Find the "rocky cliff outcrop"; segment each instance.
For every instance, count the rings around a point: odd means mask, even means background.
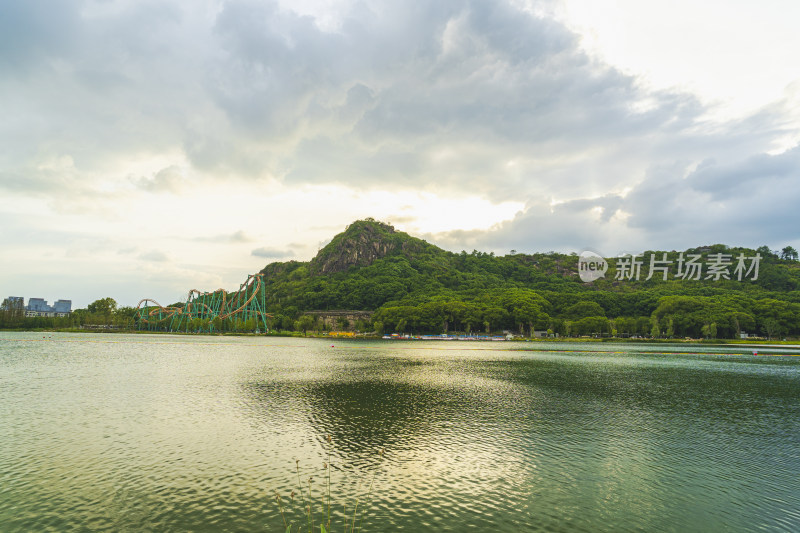
[[[330,274],[345,271],[354,266],[366,266],[383,257],[397,253],[409,254],[422,249],[426,246],[432,246],[424,241],[411,237],[405,233],[395,231],[394,226],[368,219],[355,222],[323,248],[311,262],[311,272],[319,274]]]

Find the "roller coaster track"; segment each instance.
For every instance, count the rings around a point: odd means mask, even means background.
[[[229,292],[221,288],[211,292],[202,292],[196,289],[190,289],[184,306],[163,306],[154,299],[147,298],[140,300],[136,307],[136,319],[140,329],[152,329],[155,324],[161,329],[168,329],[173,332],[188,328],[188,321],[198,319],[229,321],[254,319],[258,330],[262,324],[266,331],[267,325],[266,318],[272,316],[264,311],[264,307],[266,292],[263,274],[253,274],[241,285],[238,291]],[[169,319],[169,326],[165,323]]]

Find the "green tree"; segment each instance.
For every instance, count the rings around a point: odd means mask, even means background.
[[[659,326],[657,321],[653,321],[653,323],[652,328],[650,333],[651,337],[656,338],[660,337],[660,331]]]
[[[763,258],[765,258],[776,255],[768,246],[764,245],[761,246],[757,248],[756,247],[756,252],[760,254]]]
[[[770,339],[776,336],[780,336],[782,333],[782,328],[780,324],[776,319],[772,318],[768,318],[763,321],[762,330],[768,337]]]
[[[19,327],[23,323],[25,316],[25,310],[22,298],[12,300],[7,298],[5,298],[0,306],[0,327]]]
[[[295,330],[302,331],[304,335],[305,335],[309,329],[313,329],[315,322],[314,317],[308,314],[304,314],[299,317],[295,322]]]
[[[796,249],[791,246],[785,246],[781,251],[780,255],[781,259],[787,260],[798,261],[798,253]]]
[[[116,309],[113,313],[113,324],[120,326],[128,326],[132,325],[134,318],[136,314],[136,309],[132,307],[124,306]]]
[[[112,297],[107,297],[105,298],[99,299],[89,304],[87,308],[89,315],[87,322],[95,324],[110,325],[113,323],[113,316],[117,308],[117,303]]]
[[[91,313],[100,314],[106,316],[110,316],[117,308],[117,303],[114,299],[110,297],[99,299],[93,302],[87,306],[87,310]]]
[[[573,320],[577,320],[583,318],[592,317],[605,316],[606,314],[602,307],[597,303],[592,301],[581,301],[571,306],[565,310],[564,315],[565,317]]]

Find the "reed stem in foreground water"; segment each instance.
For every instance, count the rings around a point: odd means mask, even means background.
[[[310,474],[304,484],[299,467],[300,460],[295,457],[295,473],[297,480],[297,490],[293,489],[289,495],[291,506],[287,509],[279,492],[275,490],[275,500],[277,504],[282,518],[286,533],[291,533],[293,529],[292,517],[296,515],[296,504],[302,504],[300,513],[304,519],[297,527],[296,531],[300,533],[304,528],[302,524],[304,521],[309,533],[315,533],[314,498],[313,485],[315,476]],[[364,483],[364,473],[359,473],[353,508],[348,517],[347,496],[342,503],[342,520],[344,533],[354,533],[362,530],[363,520],[372,503],[375,480],[385,452],[383,448],[378,451],[379,463],[373,472],[365,495],[361,494]],[[332,473],[333,467],[331,460],[332,437],[328,434],[325,439],[327,446],[327,461],[323,462],[323,478],[325,482],[325,486],[318,494],[321,506],[322,518],[318,526],[318,533],[328,533],[333,531],[332,503]],[[300,501],[296,502],[294,497],[297,492],[300,496]]]

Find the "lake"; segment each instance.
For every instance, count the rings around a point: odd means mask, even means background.
[[[356,341],[286,338],[5,332],[0,337],[0,531],[285,531],[284,520],[307,527],[303,511],[310,485],[315,532],[323,519],[330,487],[334,530],[343,531],[342,514],[355,512],[363,531],[800,531],[800,356],[800,348],[750,348],[739,346],[481,342]]]

